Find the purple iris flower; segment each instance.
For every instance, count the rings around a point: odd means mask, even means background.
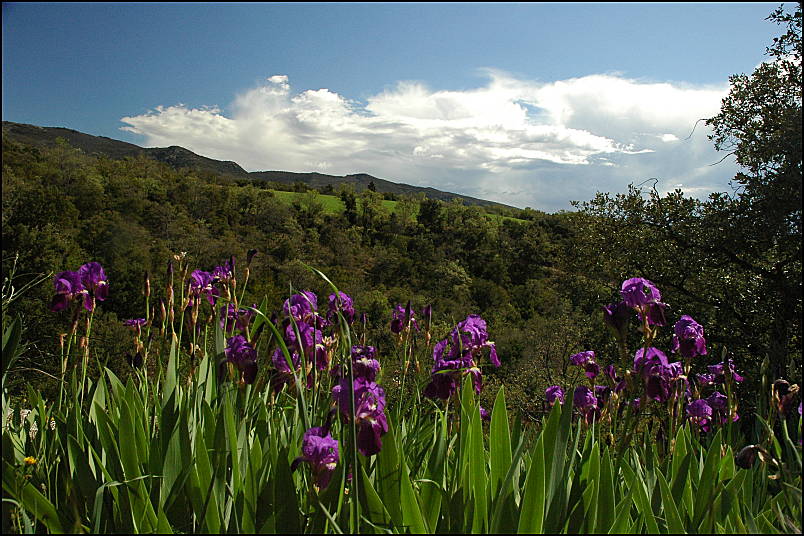
[[[145,318],[139,318],[137,319],[133,319],[123,320],[123,326],[136,328],[138,329],[144,326],[147,322]]]
[[[214,278],[212,274],[208,272],[200,270],[195,270],[190,274],[189,292],[193,299],[198,298],[202,295],[205,295],[210,304],[214,306],[218,295],[218,290],[213,286],[214,282]],[[191,306],[195,302],[191,300]]]
[[[315,484],[320,490],[327,487],[336,468],[339,460],[339,452],[338,441],[331,437],[328,427],[312,427],[305,432],[302,442],[302,456],[295,459],[291,465],[291,471],[295,470],[301,462],[310,463]]]
[[[404,307],[400,304],[396,306],[392,314],[392,319],[390,327],[393,334],[399,334],[404,330],[411,326],[418,332],[419,328],[418,324],[415,318],[415,312],[411,307],[409,301],[406,307]]]
[[[451,334],[453,345],[460,346],[466,351],[467,350],[479,358],[478,354],[481,348],[488,347],[490,351],[489,354],[489,359],[495,367],[500,367],[500,362],[496,352],[496,343],[488,341],[487,324],[479,315],[470,315],[463,321],[458,323],[456,327]]]
[[[664,326],[667,324],[666,313],[669,307],[666,303],[656,302],[645,304],[648,325]]]
[[[573,406],[581,410],[585,410],[592,407],[596,407],[598,403],[598,400],[593,391],[589,388],[585,386],[577,386],[573,395]]]
[[[84,302],[84,306],[88,311],[92,311],[94,307],[94,301],[104,301],[108,296],[108,281],[105,273],[100,263],[96,262],[91,262],[81,266],[78,271],[83,286],[89,293],[85,295]]]
[[[715,374],[707,373],[700,373],[695,375],[698,382],[701,387],[712,385],[715,383]]]
[[[562,388],[557,385],[553,385],[546,389],[546,399],[549,405],[553,406],[557,399],[563,406],[565,399],[565,394]]]
[[[671,349],[674,353],[679,352],[683,357],[688,358],[707,354],[706,345],[706,341],[704,337],[703,327],[699,324],[691,317],[684,314],[674,326],[674,333]]]
[[[54,278],[54,285],[56,294],[53,298],[49,307],[51,311],[56,312],[63,310],[75,299],[85,296],[87,292],[81,281],[81,277],[78,271],[64,271],[57,274]]]
[[[222,265],[215,268],[211,274],[213,278],[217,280],[222,282],[227,283],[234,279],[235,261],[234,257],[232,257]]]
[[[728,412],[729,414],[728,401],[728,397],[717,391],[705,399],[713,411],[713,417],[718,416],[722,425],[729,421]],[[733,423],[739,420],[739,415],[735,412],[731,419]]]
[[[376,357],[376,348],[372,346],[352,346],[351,351],[351,355],[353,360],[352,365],[353,378],[363,378],[369,381],[374,381],[380,369],[380,364]]]
[[[595,395],[598,400],[598,406],[603,407],[609,401],[612,390],[609,386],[603,385],[595,385]]]
[[[298,352],[290,352],[290,360],[293,367],[289,366],[288,361],[280,348],[276,348],[271,357],[272,363],[276,371],[275,375],[271,377],[271,384],[275,392],[279,392],[285,384],[293,385],[295,381],[294,373],[300,372],[301,366],[301,360]]]
[[[640,308],[650,303],[655,303],[661,301],[661,293],[651,281],[641,278],[632,278],[623,282],[621,289],[621,296],[628,307],[636,308]]]
[[[715,375],[715,382],[724,384],[727,372],[736,382],[740,382],[744,381],[744,377],[735,372],[734,365],[732,359],[728,359],[727,361],[715,365],[711,365],[707,367],[710,373]]]
[[[255,313],[252,310],[243,308],[236,308],[233,304],[229,304],[220,308],[220,326],[227,334],[231,334],[234,328],[244,333],[247,331],[249,324]]]
[[[318,370],[322,370],[326,369],[329,363],[326,348],[323,342],[323,332],[315,327],[303,322],[297,324],[295,329],[291,323],[288,323],[285,330],[285,338],[288,347],[293,349],[299,353],[303,353],[308,362],[312,363]],[[296,330],[298,330],[298,338]]]
[[[667,366],[669,363],[665,354],[660,350],[653,347],[646,348],[640,348],[636,351],[634,361],[634,372],[641,374],[644,378],[651,374],[652,368],[660,365]]]
[[[720,392],[716,391],[709,396],[705,399],[708,404],[713,410],[720,411],[725,410],[727,406],[728,398]]]
[[[317,297],[312,291],[302,291],[301,293],[292,295],[289,299],[284,301],[283,309],[286,315],[292,318],[297,322],[306,322],[316,315],[317,309]]]
[[[353,383],[353,389],[355,412],[355,423],[357,427],[357,449],[365,456],[370,456],[379,452],[382,447],[381,436],[388,432],[388,425],[384,410],[386,402],[384,390],[374,382],[361,378],[356,378]],[[332,394],[343,416],[348,419],[350,415],[351,409],[349,397],[348,378],[342,378],[339,384],[333,388]]]
[[[712,408],[704,399],[698,399],[689,404],[686,409],[690,421],[699,426],[702,431],[707,432],[709,431],[712,414]]]
[[[618,338],[624,338],[627,325],[632,313],[631,308],[623,301],[617,303],[602,307],[604,323],[609,327]]]
[[[431,382],[425,387],[424,394],[429,398],[435,398],[446,399],[455,393],[462,377],[467,374],[471,375],[475,391],[479,394],[482,388],[482,374],[478,364],[482,356],[482,348],[490,348],[489,358],[493,365],[499,366],[500,362],[496,352],[496,347],[494,343],[488,340],[485,321],[477,315],[470,315],[455,327],[448,338],[436,343],[433,351],[434,363],[431,373]]]
[[[683,368],[680,362],[676,362],[665,364],[654,364],[642,369],[648,373],[645,379],[646,395],[650,398],[659,402],[665,402],[670,399],[674,398],[687,388],[687,384],[686,379],[683,374]]]
[[[300,356],[294,352],[290,354],[293,369],[291,369],[285,356],[281,349],[277,348],[272,355],[272,362],[277,371],[283,374],[289,374],[292,376],[293,371],[298,371],[300,367]]]
[[[225,349],[225,355],[228,362],[234,364],[240,372],[244,382],[248,384],[252,384],[256,378],[257,370],[257,353],[253,346],[241,335],[237,335],[227,340],[227,346]]]
[[[352,324],[356,316],[352,298],[339,290],[337,294],[331,294],[328,299],[329,310],[328,311],[328,319],[334,323],[337,316],[337,312],[341,312],[348,324]]]
[[[577,386],[573,395],[573,404],[584,416],[587,423],[588,424],[595,420],[600,414],[599,401],[592,390],[585,386]]]
[[[583,366],[590,362],[594,362],[595,358],[595,351],[585,351],[572,355],[570,359],[571,364],[578,366]]]
[[[605,366],[603,370],[605,375],[613,382],[617,382],[616,370],[614,366],[615,365],[608,364],[610,365]]]
[[[481,406],[479,408],[479,413],[482,420],[490,421],[491,417],[491,413],[487,410]]]
[[[584,366],[585,375],[591,380],[597,377],[600,372],[600,367],[597,363],[593,361],[588,361]]]

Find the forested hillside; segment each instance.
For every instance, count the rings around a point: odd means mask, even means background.
[[[324,288],[301,263],[319,268],[342,288],[348,289],[380,341],[391,342],[387,333],[390,307],[410,300],[417,309],[432,303],[436,323],[446,325],[470,311],[481,313],[494,326],[499,347],[512,371],[516,363],[532,371],[525,379],[523,398],[540,405],[534,393],[555,372],[544,365],[550,360],[561,363],[567,353],[593,343],[588,318],[597,318],[597,304],[615,289],[571,272],[574,249],[571,215],[522,211],[529,220],[490,219],[480,207],[403,196],[390,214],[383,209],[381,195],[367,190],[358,195],[347,189],[340,193],[348,210],[336,215],[325,213],[320,197],[310,191],[293,204],[262,188],[214,175],[174,168],[144,157],[117,160],[87,156],[63,142],[53,148],[37,148],[3,140],[3,270],[7,275],[16,261],[17,287],[38,274],[53,273],[91,258],[101,263],[109,275],[111,292],[93,334],[107,344],[97,346],[125,374],[122,320],[144,315],[143,278],[147,272],[153,289],[164,285],[168,260],[185,251],[189,264],[208,270],[232,256],[244,263],[248,249],[255,249],[246,303],[259,303],[266,295],[271,303],[280,303],[293,289]],[[11,309],[24,315],[31,343],[24,364],[31,371],[15,380],[48,383],[48,375],[57,368],[57,334],[68,329],[69,320],[42,308],[53,292],[50,279],[21,297]],[[380,351],[390,351],[390,344],[380,345]]]
[[[344,210],[327,209],[315,189],[291,199],[268,190],[269,183],[159,162],[143,154],[119,159],[87,154],[62,139],[53,146],[33,145],[3,137],[2,197],[4,314],[22,317],[29,345],[10,376],[11,387],[29,383],[54,390],[61,334],[68,332],[70,318],[45,310],[53,292],[52,274],[93,261],[102,263],[111,288],[92,333],[100,360],[126,375],[124,320],[144,316],[146,280],[157,296],[165,290],[170,259],[181,258],[186,265],[207,271],[231,258],[244,264],[248,251],[254,251],[245,303],[279,303],[298,290],[326,291],[325,283],[306,268],[315,266],[353,297],[356,309],[367,314],[367,327],[381,354],[391,355],[390,310],[409,301],[415,310],[432,305],[434,331],[443,331],[471,312],[486,318],[505,366],[491,373],[489,381],[509,383],[514,404],[531,413],[542,408],[545,386],[568,378],[567,356],[591,348],[616,365],[628,367],[632,357],[619,355],[614,338],[602,330],[601,303],[616,302],[622,280],[642,276],[664,288],[666,325],[691,312],[703,326],[712,353],[730,357],[749,379],[738,388],[751,392],[773,377],[801,378],[801,17],[778,11],[773,17],[787,31],[767,50],[771,59],[750,75],[735,76],[719,115],[707,120],[716,147],[733,153],[744,170],[735,178],[736,192],[713,194],[703,202],[676,191],[661,197],[655,190],[631,188],[628,193],[604,194],[576,205],[579,211],[548,214],[528,209],[509,214],[518,218],[490,217],[484,208],[401,194],[390,211],[381,194],[368,189],[356,193],[348,184],[326,192],[340,197]],[[9,291],[46,276],[44,280],[12,299]],[[668,328],[660,337],[668,344],[672,335]]]
[[[144,316],[143,278],[147,276],[153,289],[165,287],[168,260],[185,253],[189,265],[208,270],[233,256],[242,264],[249,250],[255,249],[246,303],[280,303],[295,289],[325,290],[323,282],[304,267],[305,263],[324,271],[340,288],[349,289],[359,311],[367,313],[371,336],[381,352],[392,352],[389,311],[395,304],[411,302],[416,310],[432,304],[435,325],[445,328],[472,311],[487,319],[506,367],[491,373],[490,382],[508,382],[514,403],[531,414],[542,409],[544,386],[567,378],[566,356],[593,347],[612,362],[621,362],[613,339],[602,330],[600,303],[614,301],[622,279],[636,274],[661,283],[674,307],[673,318],[695,310],[717,352],[728,349],[743,370],[758,372],[762,360],[774,346],[771,328],[788,329],[786,353],[772,360],[781,371],[801,362],[796,350],[799,330],[800,290],[794,276],[775,296],[763,290],[777,279],[755,279],[744,254],[734,253],[711,220],[734,208],[721,197],[705,204],[676,194],[646,199],[634,190],[629,196],[601,197],[586,204],[581,212],[548,214],[530,210],[519,212],[521,220],[489,218],[482,208],[402,196],[391,212],[383,207],[381,195],[367,190],[357,195],[346,187],[339,194],[347,210],[334,214],[325,212],[322,197],[312,190],[291,201],[263,187],[215,174],[175,168],[142,156],[120,160],[87,156],[63,141],[53,148],[28,146],[3,139],[3,269],[6,276],[15,265],[15,285],[92,259],[106,267],[112,291],[95,321],[96,348],[122,376],[127,373],[124,319]],[[32,382],[52,390],[58,363],[58,334],[68,332],[69,319],[44,309],[53,292],[49,278],[13,303],[10,311],[24,316],[30,346],[11,385]],[[733,228],[732,244],[739,242],[742,228]],[[756,299],[756,314],[745,302]]]

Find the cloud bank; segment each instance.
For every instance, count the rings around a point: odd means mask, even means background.
[[[729,86],[707,87],[638,81],[613,74],[599,74],[546,83],[523,80],[498,71],[485,70],[486,82],[482,87],[459,91],[433,90],[418,82],[402,82],[359,103],[326,89],[293,91],[286,75],[270,76],[263,84],[236,96],[225,113],[218,107],[160,106],[145,114],[122,118],[122,129],[145,137],[145,146],[180,145],[207,157],[235,161],[248,170],[316,171],[338,175],[362,172],[397,182],[426,186],[515,205],[550,211],[570,208],[570,200],[589,200],[598,191],[622,192],[630,184],[656,177],[663,191],[681,187],[687,194],[705,197],[710,191],[725,191],[735,170],[732,164],[710,165],[720,159],[700,124],[690,138],[695,121],[716,115]]]

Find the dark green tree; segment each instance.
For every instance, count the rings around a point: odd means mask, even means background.
[[[614,285],[625,277],[642,276],[652,280],[670,295],[665,298],[674,305],[673,317],[688,313],[708,324],[708,340],[735,352],[739,364],[757,379],[761,361],[767,356],[772,376],[800,375],[801,255],[801,7],[791,14],[777,9],[769,18],[787,28],[767,51],[771,59],[750,74],[730,77],[731,87],[718,115],[707,120],[716,149],[732,152],[742,169],[733,180],[737,187],[734,197],[723,193],[712,194],[706,202],[684,197],[680,190],[661,197],[654,189],[646,195],[636,187],[621,195],[600,194],[593,200],[584,204],[575,221],[584,242],[578,253],[578,270]]]

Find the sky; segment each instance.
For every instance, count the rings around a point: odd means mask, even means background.
[[[97,3],[2,3],[2,118],[7,121],[65,127],[149,147],[179,145],[210,158],[235,161],[248,171],[278,170],[335,174],[367,173],[377,177],[550,212],[573,209],[569,202],[591,200],[597,192],[626,192],[628,184],[656,183],[661,192],[677,189],[702,200],[713,191],[731,191],[729,182],[738,169],[730,157],[716,151],[701,120],[716,115],[729,87],[729,75],[753,72],[780,28],[766,19],[779,3],[442,3],[105,4]]]

